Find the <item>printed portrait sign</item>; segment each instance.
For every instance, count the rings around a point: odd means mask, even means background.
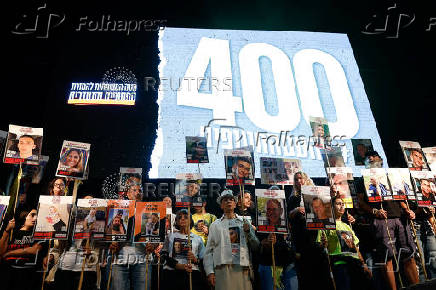
[[[368,202],[379,202],[383,200],[393,200],[392,193],[389,185],[385,168],[372,168],[370,169],[363,169],[361,170],[364,182],[365,189],[368,197]]]
[[[353,152],[354,160],[356,166],[364,166],[367,159],[366,154],[368,152],[374,151],[374,150],[371,139],[352,139]]]
[[[324,162],[324,166],[325,168],[334,167],[345,167],[345,164],[343,154],[341,147],[335,146],[336,147],[331,147],[324,149],[319,150],[321,151],[322,158]]]
[[[6,145],[4,157],[4,163],[9,163],[16,164],[23,163],[35,165],[38,165],[39,159],[41,153],[43,134],[43,128],[37,128],[25,127],[14,125],[9,125],[9,130]]]
[[[303,185],[301,189],[304,205],[306,217],[306,225],[307,229],[311,230],[328,229],[335,229],[336,225],[332,209],[331,202],[330,187],[326,186],[309,186]]]
[[[261,179],[261,184],[278,185],[292,185],[294,181],[294,174],[302,170],[301,161],[297,159],[271,158],[269,157],[260,157]]]
[[[81,180],[85,179],[85,175],[86,169],[88,165],[90,149],[91,144],[71,141],[64,141],[63,144],[60,155],[60,158],[57,169],[56,176],[73,178]]]
[[[37,221],[34,232],[34,239],[38,240],[57,239],[64,240],[68,239],[68,233],[73,197],[71,196],[40,196],[39,200]]]
[[[119,194],[119,199],[127,199],[127,192],[130,186],[137,185],[141,186],[142,188],[142,168],[129,168],[121,167],[120,170]]]
[[[330,184],[334,193],[344,201],[345,205],[345,208],[353,208],[353,201],[352,194],[354,195],[353,173],[352,168],[344,167],[335,167],[331,168],[326,168],[329,179]]]
[[[285,194],[284,190],[255,189],[255,193],[257,201],[257,228],[258,232],[278,233],[287,234],[287,217],[286,212]]]
[[[224,150],[225,165],[226,173],[226,185],[254,185],[255,181],[254,179],[254,175],[252,157],[250,151],[246,150]]]
[[[4,156],[4,151],[7,138],[8,134],[8,132],[0,130],[0,156]]]
[[[393,200],[404,200],[406,199],[411,200],[416,200],[415,193],[411,181],[409,169],[405,168],[388,168],[387,171],[388,177],[392,190]]]
[[[192,205],[193,198],[199,195],[200,191],[200,186],[202,179],[202,175],[198,173],[179,173],[176,177],[175,192],[176,200],[175,207],[187,207]]]
[[[418,142],[408,141],[399,141],[401,147],[408,167],[410,170],[415,171],[429,170],[429,165],[428,167],[427,161],[419,143]]]
[[[414,184],[418,206],[426,207],[429,206],[436,206],[436,200],[435,198],[436,192],[435,173],[431,171],[411,171],[412,180]]]
[[[209,162],[206,137],[196,137],[186,136],[186,155],[187,163],[207,163]]]
[[[2,226],[3,221],[5,214],[6,214],[10,199],[10,196],[0,196],[0,229]]]
[[[436,147],[427,147],[422,149],[425,155],[426,159],[431,171],[436,172]]]
[[[77,199],[77,213],[75,221],[74,234],[74,239],[86,239],[90,238],[95,239],[104,239],[107,208],[107,200],[103,199]]]
[[[132,232],[133,226],[133,221],[135,209],[135,201],[131,200],[107,200],[107,207],[105,235],[105,240],[110,241],[116,241],[125,242],[130,240]]]
[[[136,202],[135,224],[134,237],[134,242],[144,243],[145,242],[157,243],[164,242],[165,236],[166,212],[166,206],[164,202]]]
[[[310,127],[311,127],[314,139],[315,147],[324,148],[329,146],[327,138],[330,137],[330,132],[327,120],[325,118],[317,117],[311,117],[309,118],[310,122]]]

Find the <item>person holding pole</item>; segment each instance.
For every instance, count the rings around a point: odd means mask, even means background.
[[[112,265],[111,280],[107,282],[111,284],[111,289],[116,290],[132,289],[135,290],[145,290],[151,289],[151,284],[152,268],[149,264],[150,259],[147,257],[154,251],[154,246],[150,243],[133,243],[127,242],[123,243],[117,242],[112,242],[109,248],[114,255],[115,259]],[[142,201],[142,192],[141,185],[134,183],[135,184],[130,184],[127,190],[127,196],[129,200]],[[129,218],[127,233],[131,233],[133,229],[133,218]],[[145,288],[147,284],[147,289]]]
[[[28,290],[33,289],[36,285],[40,285],[40,276],[37,270],[37,261],[38,254],[42,249],[42,242],[35,242],[33,239],[33,229],[36,223],[37,217],[37,210],[33,208],[30,212],[25,210],[16,213],[16,218],[10,220],[0,240],[0,255],[6,266],[2,274],[2,289],[15,290],[15,289]],[[10,240],[11,231],[15,228],[15,229]]]
[[[194,224],[186,209],[180,209],[176,215],[175,226],[178,231],[169,234],[164,243],[161,254],[161,259],[165,259],[166,263],[164,267],[164,277],[161,289],[174,289],[174,283],[176,280],[178,284],[177,286],[182,289],[189,289],[189,281],[187,273],[191,273],[192,277],[192,290],[203,289],[203,278],[199,266],[206,250],[203,241],[200,236],[190,232],[190,231],[188,224],[192,226]],[[190,233],[191,239],[191,248],[189,248],[187,236]],[[187,221],[191,219],[190,223]]]
[[[336,230],[319,230],[318,232],[317,241],[327,248],[329,254],[336,287],[337,290],[364,289],[368,289],[372,286],[369,280],[372,274],[359,251],[359,240],[350,226],[341,220],[345,212],[345,204],[342,198],[334,197],[332,199],[332,203],[334,207],[336,223]]]
[[[217,290],[224,290],[228,289],[237,290],[251,290],[252,286],[251,279],[252,275],[250,258],[249,254],[250,250],[254,251],[258,251],[260,243],[255,235],[252,227],[248,221],[236,215],[235,210],[237,199],[231,190],[224,190],[217,200],[223,210],[224,214],[221,218],[216,220],[209,228],[209,236],[205,255],[203,261],[205,271],[208,278],[209,284]]]
[[[414,254],[416,246],[412,236],[410,226],[406,221],[415,219],[415,213],[407,208],[406,204],[402,201],[393,201],[389,200],[369,203],[366,195],[359,195],[359,205],[361,209],[373,216],[373,220],[372,224],[375,241],[374,262],[383,264],[383,273],[387,288],[393,290],[397,289],[395,273],[399,274],[398,280],[402,285],[402,276],[397,266],[403,266],[404,273],[410,285],[418,284],[419,280]]]

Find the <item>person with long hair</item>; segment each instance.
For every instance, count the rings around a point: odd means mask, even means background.
[[[288,205],[289,215],[288,213],[292,245],[296,253],[296,267],[298,279],[298,289],[311,289],[318,288],[322,286],[326,289],[332,288],[328,274],[328,262],[322,248],[318,246],[316,242],[317,232],[306,229],[306,222],[305,211],[302,199],[302,186],[307,185],[314,185],[313,181],[305,173],[300,171],[294,175],[294,179],[293,192],[289,199]],[[313,279],[313,273],[319,273],[317,279]]]
[[[194,224],[191,216],[189,216],[187,210],[183,209],[178,211],[176,215],[175,226],[178,230],[178,232],[174,232],[169,234],[166,239],[161,254],[167,262],[164,268],[164,277],[162,289],[174,289],[173,281],[179,281],[182,285],[179,286],[183,289],[189,289],[189,278],[188,273],[191,273],[192,277],[192,289],[203,289],[204,284],[202,274],[199,267],[200,264],[205,252],[205,247],[201,237],[191,232],[188,226],[189,218],[191,229]],[[188,234],[190,234],[191,242],[191,248],[188,247]]]
[[[61,161],[62,165],[66,166],[67,167],[67,171],[75,173],[83,173],[84,169],[83,158],[83,153],[79,150],[74,148],[70,148],[64,155],[64,156]]]
[[[49,182],[47,191],[48,193],[48,195],[55,196],[61,196],[65,195],[66,183],[64,178],[60,177],[57,177],[55,178]]]
[[[33,209],[29,211],[24,210],[18,213],[15,219],[10,220],[0,240],[0,255],[4,262],[6,273],[3,273],[2,288],[10,290],[18,289],[25,290],[32,289],[38,282],[40,277],[36,269],[38,252],[42,249],[42,244],[33,241],[33,231],[37,218],[37,210]],[[12,238],[9,237],[13,229]]]

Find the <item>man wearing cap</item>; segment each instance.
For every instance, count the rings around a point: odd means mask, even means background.
[[[232,289],[239,290],[252,290],[251,277],[251,266],[249,252],[258,250],[260,244],[249,222],[236,215],[235,210],[237,199],[231,190],[224,190],[217,200],[221,207],[224,213],[222,217],[211,224],[209,231],[209,236],[203,261],[206,274],[210,285],[215,287],[216,290]],[[230,232],[239,234],[239,238],[231,240]]]
[[[371,151],[373,150],[366,152],[365,166],[367,168],[382,168],[383,166],[383,160],[377,151]]]

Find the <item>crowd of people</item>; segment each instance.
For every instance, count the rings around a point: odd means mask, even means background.
[[[188,210],[174,207],[173,196],[159,197],[174,214],[169,215],[167,223],[172,225],[172,230],[167,231],[164,243],[107,242],[96,240],[73,240],[70,234],[68,240],[37,241],[32,238],[38,209],[20,203],[13,217],[5,217],[1,231],[0,248],[2,283],[6,289],[40,289],[44,278],[44,289],[78,289],[78,284],[83,289],[187,289],[229,289],[369,289],[396,289],[436,277],[436,251],[434,207],[417,207],[414,202],[390,200],[379,202],[368,202],[368,197],[356,182],[358,197],[353,209],[345,208],[345,203],[337,186],[331,186],[331,203],[336,223],[336,230],[310,230],[306,228],[306,219],[301,190],[303,185],[314,185],[314,181],[303,172],[297,172],[294,176],[294,185],[287,192],[285,207],[273,199],[265,204],[267,217],[271,223],[282,224],[281,217],[287,215],[288,233],[258,233],[256,226],[256,212],[253,193],[248,185],[243,191],[227,189],[221,192],[217,199],[205,200]],[[56,178],[49,183],[47,194],[55,196],[69,194],[65,178]],[[130,200],[145,201],[140,184],[133,182],[127,186],[126,198]],[[128,226],[117,230],[132,234],[133,221],[129,219]],[[91,214],[84,222],[88,226],[93,223]],[[214,210],[216,206],[208,206],[216,201],[222,212]],[[94,198],[88,194],[81,194],[80,198]],[[111,230],[115,230],[115,220]]]

